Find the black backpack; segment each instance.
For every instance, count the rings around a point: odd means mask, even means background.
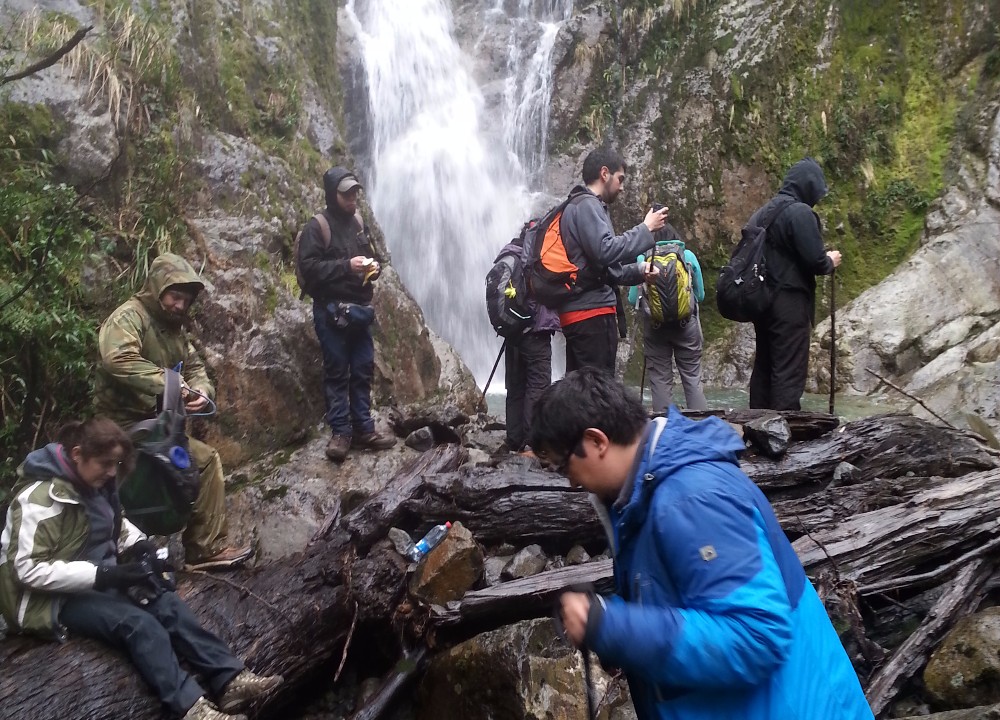
[[[169,535],[183,529],[190,518],[199,489],[198,467],[189,454],[188,439],[185,432],[186,416],[181,390],[181,376],[173,370],[164,369],[165,386],[162,398],[162,408],[156,418],[138,423],[127,429],[136,450],[135,468],[119,488],[120,501],[129,520],[147,535]]]
[[[765,259],[765,249],[769,227],[789,205],[794,204],[795,200],[786,196],[780,196],[759,212],[755,213],[741,230],[741,239],[732,253],[728,264],[720,270],[716,291],[717,308],[723,317],[736,322],[752,322],[760,318],[770,307],[772,300],[772,291],[768,284]]]
[[[509,340],[516,340],[532,323],[534,315],[528,295],[524,276],[523,247],[519,252],[509,251],[501,252],[486,278],[486,304],[491,325],[499,336]],[[525,231],[533,224],[528,222],[525,226]],[[526,232],[522,231],[522,240]]]

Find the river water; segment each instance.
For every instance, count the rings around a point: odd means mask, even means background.
[[[906,410],[909,405],[905,400],[886,395],[874,396],[840,395],[835,398],[835,413],[844,422],[874,415]],[[708,387],[704,388],[709,407],[714,409],[747,408],[749,404],[749,397],[747,391],[743,389]],[[802,410],[825,412],[829,410],[829,395],[805,393],[801,402]],[[502,419],[505,418],[505,408],[506,394],[501,391],[488,393],[486,398],[490,414]],[[674,400],[683,404],[683,394],[677,382],[674,388]],[[642,398],[647,408],[651,406],[651,395],[647,387]],[[632,387],[633,391],[638,392],[638,387]]]

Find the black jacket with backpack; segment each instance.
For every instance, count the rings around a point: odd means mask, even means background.
[[[616,306],[618,300],[613,286],[629,286],[641,283],[644,278],[642,269],[633,262],[636,257],[654,246],[653,236],[645,224],[641,223],[621,235],[615,235],[605,204],[585,186],[576,186],[571,193],[583,193],[583,198],[566,206],[562,218],[562,228],[568,257],[580,270],[580,278],[589,277],[589,287],[583,282],[574,295],[559,309],[560,313]]]
[[[373,295],[372,283],[363,284],[363,276],[351,270],[350,263],[351,258],[357,256],[373,257],[381,262],[369,240],[360,218],[344,212],[336,202],[337,186],[344,177],[353,173],[342,167],[335,167],[328,171],[323,178],[327,207],[323,212],[330,226],[331,236],[330,245],[326,246],[320,225],[314,216],[310,219],[303,230],[299,243],[299,264],[305,284],[304,292],[320,302],[340,301],[367,305],[371,303]]]
[[[764,212],[785,195],[796,201],[780,213],[769,228],[765,250],[768,283],[774,291],[797,291],[808,295],[811,318],[814,314],[815,304],[816,276],[833,273],[834,266],[824,247],[819,219],[812,208],[828,191],[822,169],[814,160],[808,158],[793,165],[785,176],[777,197],[758,210],[754,217]]]

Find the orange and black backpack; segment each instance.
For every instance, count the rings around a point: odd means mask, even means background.
[[[557,310],[568,301],[578,287],[585,289],[596,283],[586,281],[580,268],[569,259],[561,227],[562,216],[566,207],[586,196],[587,191],[575,188],[565,200],[551,210],[529,230],[525,238],[525,276],[530,296],[541,305]]]

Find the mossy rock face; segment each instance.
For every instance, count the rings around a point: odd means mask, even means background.
[[[556,637],[552,622],[546,619],[523,622],[477,636],[434,658],[419,687],[416,717],[420,720],[490,720],[494,718],[519,718],[543,720],[576,720],[587,716],[584,676],[579,653],[564,641]],[[616,683],[609,689],[609,678],[599,669],[595,658],[592,665],[595,696],[607,698],[599,714],[600,720],[622,720],[635,717],[626,693]]]
[[[924,680],[927,691],[935,706],[942,708],[966,708],[1000,702],[1000,607],[993,607],[961,620],[933,654],[924,672]]]

